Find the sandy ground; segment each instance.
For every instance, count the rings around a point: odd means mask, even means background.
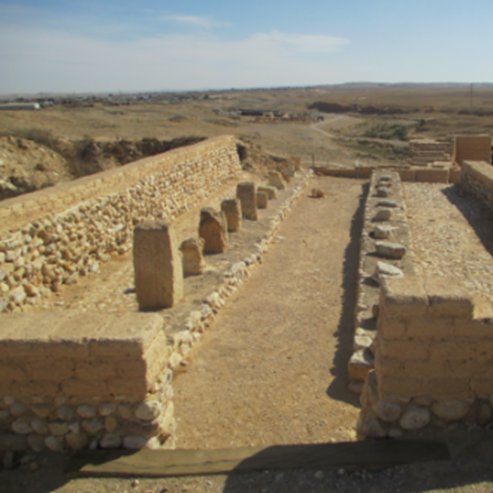
[[[255,270],[251,278],[220,313],[204,342],[197,350],[190,369],[175,380],[175,410],[178,421],[178,447],[183,448],[214,448],[336,441],[355,439],[354,428],[357,417],[356,398],[345,389],[346,363],[350,348],[347,343],[352,331],[350,304],[341,304],[345,294],[353,299],[354,281],[348,287],[350,292],[344,292],[344,273],[356,266],[355,244],[350,242],[351,221],[357,209],[363,185],[356,180],[318,180],[327,197],[318,201],[305,196],[280,228],[276,243],[272,245],[263,265]],[[345,268],[345,254],[350,260]]]

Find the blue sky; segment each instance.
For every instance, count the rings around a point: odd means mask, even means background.
[[[96,1],[34,0],[0,1],[0,93],[174,90],[311,85],[361,81],[388,82],[493,82],[493,0],[307,0],[245,0],[238,2],[231,0],[132,1],[124,0]]]

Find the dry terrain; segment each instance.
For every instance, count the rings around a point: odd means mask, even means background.
[[[361,182],[319,177],[310,185],[324,189],[326,197],[317,201],[304,196],[282,226],[265,259],[217,319],[194,354],[187,372],[176,379],[176,409],[179,447],[200,448],[353,440],[358,400],[346,390],[345,367],[351,344],[359,230]],[[464,113],[476,107],[493,112],[493,88],[475,87],[472,102],[468,87],[410,87],[350,86],[338,88],[320,88],[212,93],[209,98],[136,102],[121,106],[99,102],[87,107],[53,106],[37,112],[0,111],[0,135],[9,136],[0,140],[0,177],[20,173],[41,180],[72,179],[73,165],[49,146],[15,140],[40,131],[70,147],[83,140],[96,142],[137,141],[146,138],[165,140],[194,136],[205,137],[228,133],[275,156],[298,156],[304,164],[353,166],[356,162],[378,164],[405,162],[409,138],[447,136],[456,133],[493,132],[493,116]],[[241,475],[164,479],[99,479],[69,480],[62,472],[67,459],[55,456],[31,457],[16,470],[0,472],[0,492],[58,491],[63,492],[191,492],[454,491],[493,491],[491,432],[472,433],[468,441],[455,443],[454,462],[390,468],[382,471],[286,471]],[[479,268],[464,261],[463,247],[484,254],[484,245],[491,255],[491,240],[478,244],[465,232],[467,211],[457,212],[454,193],[437,186],[418,189],[422,185],[406,185],[411,219],[421,267],[444,272],[439,257],[430,257],[434,243],[435,221],[453,221],[460,234],[448,236],[445,230],[441,249],[457,254],[455,260],[466,268]],[[132,273],[128,257],[105,266],[99,279],[89,277],[48,302],[44,308],[136,309],[130,288]],[[318,101],[401,108],[400,114],[363,114],[359,112],[308,116],[308,105]],[[229,111],[238,108],[274,109],[293,116],[284,118],[238,116]],[[196,228],[197,210],[184,217],[177,229],[184,235]],[[253,173],[262,157],[258,148],[250,156]],[[231,183],[221,193],[231,193]],[[481,282],[491,283],[489,273]]]

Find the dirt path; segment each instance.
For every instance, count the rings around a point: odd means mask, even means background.
[[[352,271],[356,266],[356,243],[351,241],[351,222],[358,206],[362,185],[359,181],[324,178],[312,182],[326,192],[326,198],[319,200],[304,197],[281,227],[277,241],[271,248],[263,263],[220,314],[204,341],[195,354],[188,372],[178,377],[175,383],[175,411],[178,421],[178,448],[208,448],[274,444],[337,441],[352,439],[357,415],[356,399],[345,390],[345,367],[351,328],[351,302],[343,303],[345,275],[349,283],[357,277]],[[352,260],[345,268],[345,254]],[[341,338],[336,335],[338,330],[345,335]]]

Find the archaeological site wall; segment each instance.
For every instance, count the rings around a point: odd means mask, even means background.
[[[376,261],[370,258],[378,253],[374,244],[379,236],[397,231],[398,224],[391,224],[392,212],[385,213],[387,223],[376,222],[378,203],[378,187],[383,185],[395,201],[394,209],[399,214],[406,209],[398,184],[399,178],[391,173],[384,180],[381,172],[376,172],[372,178],[367,202],[361,252],[358,303],[356,311],[355,352],[349,363],[349,374],[352,379],[353,390],[359,390],[358,382],[364,381],[361,396],[362,409],[357,427],[360,437],[397,437],[408,434],[435,432],[451,426],[484,425],[493,420],[493,402],[489,400],[493,394],[493,308],[487,298],[480,293],[471,294],[458,286],[454,279],[417,276],[411,258],[404,254],[385,269],[370,269]],[[493,189],[491,166],[485,163],[465,162],[461,176],[463,186],[490,206]],[[402,245],[407,249],[413,248],[403,214],[400,221]],[[362,352],[360,346],[363,340],[366,344]]]
[[[135,225],[149,218],[170,220],[191,207],[198,204],[225,180],[241,171],[234,136],[217,137],[186,148],[178,149],[156,156],[140,160],[122,167],[22,196],[0,202],[0,312],[14,311],[25,304],[37,304],[41,298],[59,289],[60,285],[76,283],[78,277],[98,271],[100,263],[108,260],[110,256],[127,252],[131,247],[132,232]]]
[[[461,179],[461,186],[466,190],[474,195],[493,211],[493,165],[483,161],[465,161],[462,166]]]
[[[491,159],[492,151],[491,147],[492,143],[490,135],[470,135],[468,136],[456,136],[454,142],[452,160],[461,166],[466,160],[479,161],[483,161],[491,164]]]
[[[30,450],[40,451],[47,448],[53,451],[74,450],[90,446],[100,446],[104,448],[131,448],[172,446],[175,427],[171,388],[172,372],[167,366],[170,349],[167,345],[162,318],[155,314],[130,313],[122,316],[97,313],[80,315],[70,311],[21,314],[0,314],[2,330],[0,342],[0,450]]]

